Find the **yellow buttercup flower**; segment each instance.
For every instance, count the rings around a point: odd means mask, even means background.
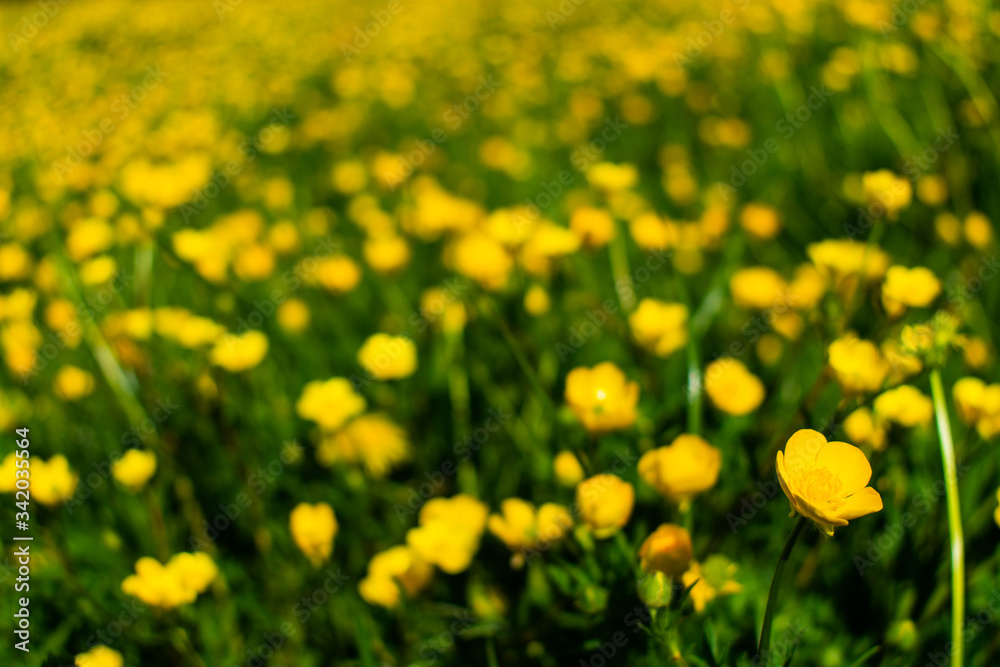
[[[577,457],[574,453],[568,451],[564,451],[555,456],[554,463],[554,471],[557,481],[562,485],[568,487],[575,487],[584,477],[584,471]]]
[[[260,331],[252,330],[240,335],[227,335],[218,340],[210,352],[209,357],[212,364],[219,366],[230,372],[235,373],[250,369],[256,366],[263,360],[267,353],[269,345],[267,336]]]
[[[847,239],[829,239],[818,243],[810,244],[807,248],[808,256],[820,271],[834,279],[837,287],[844,291],[850,291],[856,283],[849,279],[862,275],[867,281],[877,280],[885,275],[890,263],[889,255],[876,246]]]
[[[788,285],[778,272],[770,268],[759,266],[741,269],[735,272],[729,283],[731,293],[735,304],[743,308],[765,310],[787,302]]]
[[[280,305],[277,310],[277,317],[279,325],[286,331],[293,334],[297,334],[302,332],[309,326],[311,315],[308,305],[300,299],[289,299]]]
[[[359,363],[375,378],[381,380],[398,379],[407,377],[413,374],[417,366],[417,357],[416,346],[412,339],[406,336],[393,336],[383,333],[379,333],[371,336],[364,342],[357,355]]]
[[[364,411],[367,404],[363,396],[356,393],[350,381],[345,378],[336,377],[326,381],[313,381],[306,385],[296,405],[296,412],[300,417],[314,421],[327,431],[335,431],[341,428],[348,420]]]
[[[317,452],[317,459],[323,466],[331,466],[340,461],[351,463],[362,463],[369,474],[377,478],[385,477],[392,469],[411,457],[411,447],[406,432],[386,416],[378,414],[366,414],[351,420],[342,430],[324,435]]]
[[[683,527],[673,524],[661,524],[643,543],[638,552],[641,567],[646,573],[658,571],[670,577],[676,577],[683,573],[688,567],[693,555],[693,548],[689,532]]]
[[[487,527],[492,534],[501,539],[514,554],[511,563],[514,568],[523,567],[525,560],[524,551],[546,551],[551,544],[562,539],[573,525],[573,520],[568,509],[555,503],[547,503],[536,509],[534,505],[519,498],[508,498],[501,503],[501,514],[493,514],[488,517]]]
[[[634,423],[637,417],[636,406],[638,401],[639,387],[636,382],[629,382],[620,368],[611,362],[603,362],[591,368],[581,367],[573,369],[566,377],[565,400],[588,431],[599,433],[626,428]]]
[[[883,506],[881,497],[875,489],[867,486],[872,474],[871,466],[863,453],[855,446],[842,442],[830,442],[819,432],[807,428],[796,432],[788,441],[784,450],[777,453],[776,463],[779,482],[791,505],[792,510],[813,521],[826,535],[833,535],[834,527],[847,526],[849,521],[881,510]]]
[[[891,221],[897,219],[899,212],[910,205],[912,198],[912,186],[909,179],[898,175],[887,169],[864,173],[862,177],[862,184],[864,196],[869,203],[869,209],[875,217],[879,217],[883,214],[880,207]]]
[[[740,212],[739,221],[742,227],[753,236],[763,240],[771,239],[781,231],[781,220],[778,211],[769,205],[752,202],[745,205]]]
[[[542,285],[534,284],[525,292],[524,302],[525,310],[530,314],[534,316],[544,315],[550,309],[551,301],[548,293]]]
[[[871,446],[874,450],[882,451],[885,447],[887,435],[883,419],[876,417],[868,407],[860,407],[851,413],[844,421],[844,430],[850,440],[859,444]]]
[[[513,267],[513,260],[507,249],[496,239],[484,233],[475,232],[463,236],[450,247],[447,255],[456,271],[474,280],[486,289],[495,290],[502,288],[506,283],[510,272]]]
[[[325,289],[331,293],[337,295],[344,294],[353,290],[359,283],[361,279],[361,269],[355,261],[345,256],[332,256],[321,261],[315,270],[315,280]]]
[[[919,425],[929,425],[933,417],[933,404],[930,398],[923,394],[916,388],[910,385],[903,385],[886,391],[874,399],[873,405],[874,413],[880,417],[894,422],[904,427],[911,427]]]
[[[722,411],[735,416],[745,415],[757,409],[765,398],[765,389],[761,380],[754,375],[739,361],[733,358],[720,358],[709,365],[705,371],[705,389],[713,404]]]
[[[57,373],[54,380],[54,390],[63,399],[67,401],[76,401],[90,394],[94,387],[94,376],[76,366],[68,365],[62,367]]]
[[[576,490],[576,502],[584,521],[595,537],[603,539],[613,536],[628,522],[634,503],[634,487],[629,483],[612,474],[604,473],[589,478],[579,484]]]
[[[847,393],[864,393],[878,391],[882,386],[890,370],[889,364],[881,355],[878,348],[871,342],[857,338],[852,332],[832,342],[828,349],[828,362],[838,382]]]
[[[167,609],[194,602],[199,594],[205,591],[218,575],[218,569],[211,557],[202,552],[175,554],[165,566],[155,559],[147,557],[141,558],[135,563],[135,574],[128,577],[121,584],[122,592],[134,596],[147,604]]]
[[[570,220],[570,229],[577,234],[585,245],[591,248],[602,247],[615,237],[615,220],[607,210],[586,206],[575,209],[572,214]]]
[[[155,452],[136,449],[131,449],[113,463],[112,474],[117,481],[130,489],[134,491],[140,490],[155,473],[157,462]]]
[[[404,268],[411,258],[411,251],[409,245],[403,237],[395,234],[385,234],[368,239],[363,245],[363,254],[366,262],[375,271],[382,274],[391,274],[399,271]]]
[[[596,188],[610,192],[625,190],[635,185],[638,181],[638,170],[633,165],[625,164],[620,165],[607,162],[601,162],[590,167],[585,174],[587,181]]]
[[[689,594],[697,613],[701,613],[708,603],[719,597],[740,593],[743,589],[741,584],[733,579],[738,568],[735,564],[728,561],[724,556],[712,555],[702,564],[692,560],[690,569],[682,575],[682,584],[686,587],[693,586]]]
[[[639,460],[638,471],[640,476],[666,498],[683,503],[711,488],[716,484],[721,467],[722,459],[722,452],[697,435],[681,434],[670,445],[646,452]]]
[[[123,667],[124,663],[123,656],[118,652],[104,645],[98,645],[85,653],[76,655],[74,661],[75,667]]]
[[[370,604],[382,606],[390,609],[399,606],[401,587],[408,597],[414,597],[429,584],[433,574],[433,566],[420,558],[414,550],[403,544],[388,549],[375,555],[369,563],[367,576],[359,583],[359,591],[363,599]]]
[[[289,522],[291,534],[296,544],[312,563],[316,567],[329,558],[333,550],[333,540],[340,529],[333,509],[329,504],[320,502],[314,505],[307,503],[300,503],[291,512]]]
[[[667,357],[688,343],[688,310],[685,305],[678,303],[669,303],[650,298],[643,298],[636,309],[628,316],[629,325],[637,341],[645,348],[660,357]]]
[[[405,541],[421,559],[435,565],[446,573],[457,574],[468,568],[479,547],[481,537],[487,521],[488,509],[485,504],[466,494],[459,494],[449,499],[437,498],[429,500],[421,509],[419,517],[419,527],[409,530]]]
[[[892,266],[887,271],[882,289],[882,303],[891,317],[897,317],[903,313],[906,307],[925,307],[930,305],[941,292],[941,285],[939,280],[929,269],[922,267],[916,267],[911,269],[901,266]]]

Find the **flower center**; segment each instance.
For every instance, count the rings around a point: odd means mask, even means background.
[[[803,497],[813,504],[823,503],[838,498],[842,493],[842,481],[828,469],[824,467],[811,469],[803,475],[800,481],[799,487]]]

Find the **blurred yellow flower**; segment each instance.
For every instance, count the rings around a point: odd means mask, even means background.
[[[862,184],[864,195],[869,204],[869,210],[872,216],[878,218],[885,214],[891,220],[897,219],[899,212],[909,206],[912,198],[912,185],[908,178],[897,175],[889,170],[884,169],[878,171],[865,173],[862,177]]]
[[[370,604],[382,606],[390,609],[398,606],[400,601],[400,587],[409,598],[415,596],[430,583],[433,573],[433,566],[419,558],[414,550],[404,544],[390,548],[373,556],[368,566],[368,575],[359,583],[359,591],[363,599]]]
[[[112,474],[117,481],[131,490],[136,491],[140,490],[154,474],[157,466],[157,460],[154,452],[146,450],[131,449],[113,463]]]
[[[406,432],[386,416],[378,414],[366,414],[353,419],[341,430],[335,433],[325,433],[317,451],[317,459],[323,466],[331,466],[340,461],[351,463],[362,463],[369,474],[376,478],[385,477],[392,469],[411,457],[411,447]]]
[[[544,552],[554,543],[562,539],[573,525],[573,520],[567,508],[555,503],[545,503],[536,510],[533,504],[519,498],[508,498],[501,503],[501,513],[489,515],[487,526],[490,532],[503,541],[514,554],[511,563],[514,568],[523,567],[525,560],[525,552]]]
[[[628,317],[629,325],[637,341],[645,348],[659,357],[667,357],[688,343],[688,309],[684,304],[663,302],[652,298],[644,298],[639,303],[637,308]]]
[[[941,292],[941,284],[933,272],[923,267],[908,268],[896,265],[889,268],[886,274],[882,289],[882,303],[891,317],[898,317],[904,312],[906,307],[925,307],[930,305]]]
[[[361,271],[357,263],[349,257],[343,256],[333,256],[322,260],[316,268],[315,277],[319,284],[332,294],[338,295],[352,291],[358,284],[361,278]]]
[[[481,537],[487,521],[488,509],[485,504],[468,495],[460,494],[448,499],[435,497],[424,504],[419,514],[419,527],[409,530],[405,541],[421,559],[435,565],[446,573],[457,574],[468,568],[479,547]]]
[[[687,570],[693,554],[692,544],[689,532],[683,527],[673,524],[661,524],[655,531],[648,536],[641,546],[638,553],[641,567],[645,572],[659,571],[672,578],[680,575]]]
[[[570,487],[574,487],[582,481],[584,477],[584,471],[576,455],[569,451],[561,451],[554,459],[554,473],[557,481],[563,486]]]
[[[124,667],[124,662],[123,656],[118,652],[104,645],[98,645],[85,653],[76,655],[74,661],[75,667]]]
[[[289,299],[280,305],[277,310],[277,317],[279,325],[286,331],[293,334],[297,334],[302,332],[309,326],[311,315],[308,305],[302,299]]]
[[[99,218],[90,218],[76,223],[70,230],[66,242],[67,253],[74,262],[79,262],[92,255],[105,251],[114,244],[115,236],[113,228],[107,221]]]
[[[381,274],[392,274],[404,268],[409,261],[411,256],[410,246],[403,237],[393,234],[387,234],[366,240],[362,249],[365,260],[372,269]]]
[[[93,375],[73,365],[67,365],[60,368],[54,379],[54,391],[65,401],[76,401],[90,394],[93,390],[95,384]]]
[[[357,393],[348,379],[337,377],[324,381],[312,381],[305,386],[296,406],[296,412],[300,417],[316,422],[322,428],[329,431],[335,431],[341,428],[348,420],[364,411],[367,404],[363,396]]]
[[[587,181],[594,187],[604,191],[611,192],[625,190],[634,186],[638,181],[638,170],[631,164],[614,164],[607,161],[590,166],[585,173]]]
[[[267,336],[259,331],[252,330],[240,335],[227,335],[218,340],[210,352],[209,357],[212,364],[219,366],[230,372],[237,373],[257,366],[265,357],[268,351],[269,343]]]
[[[321,563],[329,558],[333,550],[333,542],[339,530],[339,526],[333,508],[328,504],[323,502],[315,504],[303,503],[298,504],[291,512],[289,520],[289,526],[294,542],[303,553],[310,560],[314,567],[318,567]]]
[[[749,371],[744,364],[735,358],[728,357],[718,359],[710,364],[705,370],[704,377],[705,390],[713,404],[719,409],[731,415],[740,416],[748,414],[758,408],[765,398],[765,388],[760,379]]]
[[[931,399],[923,394],[916,388],[910,385],[901,385],[901,386],[888,390],[876,397],[873,403],[873,410],[877,416],[896,423],[904,427],[925,426],[930,424],[933,417],[933,405]]]
[[[830,442],[818,431],[802,429],[793,434],[786,444],[784,452],[778,451],[776,461],[779,482],[794,511],[811,520],[825,533],[832,536],[835,527],[848,525],[848,521],[882,510],[882,499],[876,490],[867,486],[872,474],[871,467],[866,457],[857,447],[843,442]]]
[[[788,285],[778,272],[770,268],[760,266],[740,269],[734,273],[729,282],[730,290],[735,304],[743,308],[764,310],[782,305],[787,301]]]
[[[873,449],[881,451],[885,448],[887,434],[882,420],[876,417],[868,407],[860,407],[847,416],[844,422],[844,430],[850,440],[859,444],[871,446]]]
[[[963,225],[963,233],[969,244],[976,248],[981,250],[989,246],[993,238],[993,232],[990,220],[982,212],[974,211],[967,216]]]
[[[526,291],[524,299],[525,310],[530,314],[534,316],[539,316],[545,314],[549,310],[551,303],[548,293],[542,285],[534,284]]]
[[[205,591],[218,576],[218,569],[211,557],[203,552],[191,553],[182,552],[174,555],[165,566],[155,559],[148,557],[140,558],[135,565],[135,574],[125,578],[120,587],[125,594],[134,596],[147,604],[167,609],[194,602],[199,594]]]
[[[763,203],[749,202],[740,210],[739,221],[741,226],[752,235],[763,240],[771,239],[781,231],[781,219],[778,211],[774,208]]]
[[[683,503],[716,485],[722,462],[722,452],[697,435],[689,434],[681,434],[675,438],[669,446],[662,447],[646,452],[640,459],[638,465],[639,476],[665,497],[671,500]]]
[[[846,393],[864,393],[878,391],[882,386],[890,370],[889,365],[872,342],[857,338],[852,332],[832,342],[828,349],[828,358],[829,364],[837,380]]]
[[[495,290],[502,288],[506,283],[513,264],[513,259],[502,244],[489,235],[479,232],[475,232],[463,236],[449,248],[448,255],[456,271],[469,278],[473,279],[486,289]]]
[[[629,382],[620,368],[611,362],[603,362],[591,368],[579,367],[571,370],[566,379],[565,399],[569,406],[587,429],[596,434],[626,428],[634,423],[637,417],[636,406],[638,401],[639,387],[636,382]]]
[[[416,346],[412,339],[406,336],[393,336],[383,333],[379,333],[371,336],[364,342],[357,355],[358,361],[372,377],[381,380],[399,379],[407,377],[413,374],[417,367],[417,353]]]
[[[583,206],[574,210],[570,218],[570,228],[588,248],[597,248],[606,245],[615,235],[615,221],[609,212],[603,209],[587,206]]]
[[[634,487],[629,483],[612,474],[602,473],[586,479],[576,487],[576,504],[580,511],[584,522],[597,539],[606,539],[618,532],[629,520],[634,504]]]
[[[733,579],[738,568],[735,563],[731,563],[725,557],[718,555],[712,555],[702,564],[692,560],[689,570],[683,574],[681,581],[685,587],[693,586],[689,594],[696,611],[700,613],[705,609],[706,605],[717,597],[731,595],[742,592],[742,585]]]

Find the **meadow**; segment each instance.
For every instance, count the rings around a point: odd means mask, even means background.
[[[541,667],[991,666],[1000,658],[1000,383],[997,360],[1000,288],[995,222],[1000,214],[1000,8],[978,0],[437,1],[35,0],[0,3],[0,664],[32,667],[537,665]]]

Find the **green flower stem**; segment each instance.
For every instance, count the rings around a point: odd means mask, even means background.
[[[615,291],[622,309],[627,314],[634,310],[636,298],[629,263],[627,247],[622,226],[616,223],[615,237],[609,245],[609,253],[612,270],[615,282]]]
[[[768,655],[771,637],[771,629],[774,611],[778,596],[782,574],[791,552],[800,534],[808,521],[805,516],[800,516],[787,540],[777,562],[771,584],[764,616],[758,648],[758,657],[763,657]]]
[[[945,402],[943,385],[939,368],[931,371],[930,379],[945,478],[951,553],[952,585],[952,666],[963,667],[963,628],[965,589],[964,544],[959,501],[956,460],[948,410]]]

